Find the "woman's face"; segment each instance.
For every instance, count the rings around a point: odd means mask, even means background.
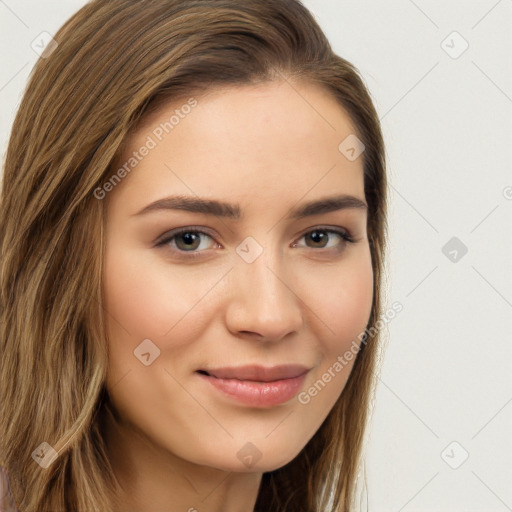
[[[107,386],[113,404],[125,421],[161,452],[195,464],[238,472],[273,470],[291,461],[314,435],[341,394],[353,366],[360,335],[367,326],[372,306],[373,274],[367,232],[362,157],[353,142],[355,130],[347,114],[327,92],[315,85],[279,83],[218,89],[207,95],[173,102],[149,115],[128,142],[113,172],[124,177],[106,194],[107,210],[104,293],[110,352]],[[351,196],[364,205],[342,201],[342,196]]]

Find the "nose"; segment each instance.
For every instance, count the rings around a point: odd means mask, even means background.
[[[302,302],[294,291],[296,280],[290,271],[285,271],[274,263],[270,264],[270,258],[260,257],[251,263],[238,260],[229,275],[229,297],[226,312],[226,323],[228,328],[233,335],[238,337],[255,338],[261,341],[277,341],[292,333],[299,332],[303,324]]]

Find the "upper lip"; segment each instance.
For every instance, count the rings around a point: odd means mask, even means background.
[[[283,365],[268,367],[256,365],[252,365],[235,367],[226,367],[210,369],[203,369],[199,370],[207,373],[211,376],[218,378],[227,379],[252,380],[253,381],[268,382],[286,379],[294,378],[304,374],[310,370],[307,366],[295,365]]]

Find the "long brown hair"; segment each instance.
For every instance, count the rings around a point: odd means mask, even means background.
[[[312,14],[297,0],[92,0],[69,19],[54,36],[58,46],[37,61],[13,125],[3,172],[0,211],[0,464],[6,467],[20,512],[114,512],[115,482],[102,435],[102,419],[108,399],[104,384],[108,357],[102,301],[102,279],[104,204],[93,193],[111,177],[111,167],[128,135],[149,111],[167,99],[196,96],[214,87],[262,83],[275,80],[303,80],[319,84],[332,94],[349,115],[364,146],[364,190],[369,207],[367,230],[374,274],[374,300],[368,326],[345,389],[320,428],[296,458],[281,468],[263,475],[255,511],[338,512],[353,510],[364,435],[374,390],[379,336],[374,327],[380,315],[386,229],[386,195],[385,152],[379,120],[366,87],[354,65],[335,54]],[[45,441],[59,454],[45,470],[33,461],[32,453]]]

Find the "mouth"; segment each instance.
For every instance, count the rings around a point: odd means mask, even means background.
[[[300,390],[310,369],[300,365],[284,365],[272,367],[252,366],[238,367],[234,368],[202,369],[196,371],[200,378],[215,390],[219,391],[224,397],[252,407],[263,408],[273,407],[284,403],[292,399]]]

